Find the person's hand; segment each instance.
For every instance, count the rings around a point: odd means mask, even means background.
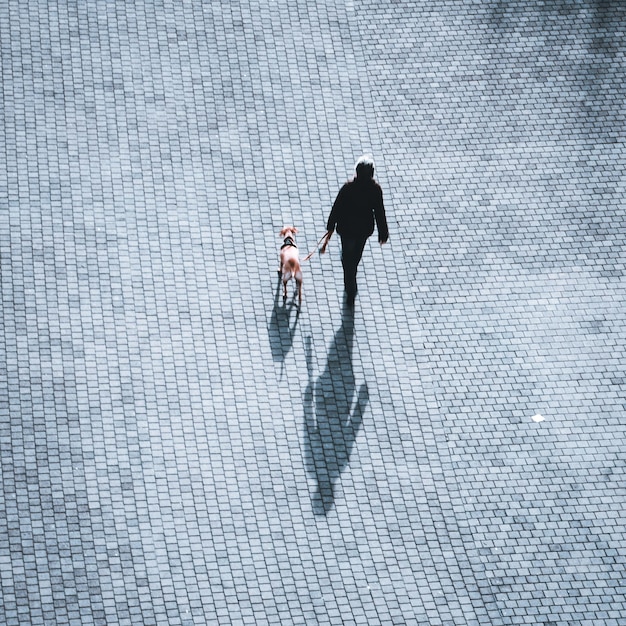
[[[326,236],[325,234],[323,244],[320,250],[320,254],[324,254],[325,252],[331,237],[333,233],[333,231],[327,231]]]

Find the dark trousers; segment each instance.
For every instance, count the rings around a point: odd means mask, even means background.
[[[341,235],[342,247],[342,263],[344,275],[344,283],[345,289],[349,298],[355,298],[357,291],[357,283],[356,279],[358,266],[362,256],[367,237],[352,237]]]

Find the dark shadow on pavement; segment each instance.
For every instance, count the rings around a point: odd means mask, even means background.
[[[626,27],[626,3],[622,0],[553,0],[546,2],[539,0],[524,1],[498,0],[484,5],[489,8],[491,41],[488,46],[493,52],[490,74],[498,92],[510,99],[517,89],[531,89],[546,91],[556,73],[559,77],[559,86],[548,89],[548,96],[555,101],[554,106],[568,112],[568,123],[576,121],[576,127],[592,136],[596,142],[618,143],[621,139],[625,123],[623,102],[626,95],[626,68],[621,59],[626,49],[626,42],[621,35]],[[520,33],[529,43],[522,48],[513,44]],[[576,38],[568,41],[567,32],[576,33]]]
[[[369,399],[367,385],[361,385],[355,402],[356,386],[352,363],[354,324],[353,311],[346,307],[343,312],[341,327],[337,331],[327,356],[327,361],[324,371],[314,383],[312,372],[312,349],[310,336],[305,339],[306,358],[309,381],[304,396],[305,430],[305,459],[307,471],[316,479],[316,490],[312,497],[314,514],[326,515],[333,507],[335,485],[341,473],[348,464],[355,440],[362,423],[364,412]]]
[[[283,302],[281,290],[282,283],[279,275],[275,293],[273,309],[268,329],[271,350],[274,361],[281,362],[281,375],[282,373],[282,364],[286,356],[291,349],[293,342],[300,313],[300,309],[293,301],[287,302]],[[296,313],[292,323],[292,312],[295,308]]]

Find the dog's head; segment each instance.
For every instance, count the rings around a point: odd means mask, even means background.
[[[280,235],[281,237],[285,237],[289,236],[294,237],[298,233],[298,229],[295,227],[290,225],[288,226],[284,226],[282,230],[280,231]]]

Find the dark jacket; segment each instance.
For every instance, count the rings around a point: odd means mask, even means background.
[[[380,242],[386,242],[389,234],[383,202],[382,189],[375,180],[371,179],[362,180],[356,177],[342,186],[333,205],[327,224],[327,230],[332,232],[336,229],[340,235],[349,237],[368,238],[373,232],[375,223],[378,230],[378,234]]]

